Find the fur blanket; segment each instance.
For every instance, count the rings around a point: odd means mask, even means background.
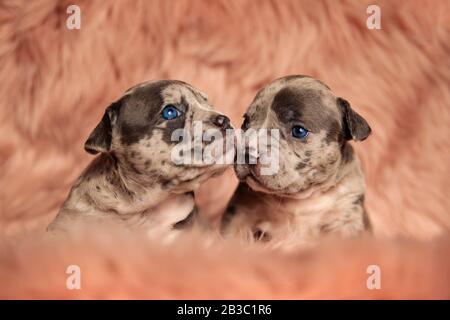
[[[76,1],[81,10],[81,30],[66,29],[67,7],[73,2],[52,0],[30,1],[4,0],[0,5],[0,297],[13,298],[75,297],[96,298],[234,298],[379,298],[450,297],[450,261],[446,254],[450,249],[450,203],[449,190],[450,136],[448,126],[450,122],[450,3],[446,1],[376,1],[381,9],[381,30],[368,30],[366,25],[368,1],[187,1]],[[133,84],[150,79],[171,78],[182,79],[207,92],[214,106],[230,116],[235,125],[240,125],[243,112],[259,88],[276,77],[298,73],[311,75],[324,81],[338,94],[347,99],[371,124],[374,133],[367,141],[354,145],[364,165],[367,182],[366,204],[374,229],[374,238],[361,241],[326,241],[319,248],[289,255],[242,248],[235,244],[214,244],[205,249],[197,237],[169,248],[118,233],[85,231],[62,241],[48,239],[40,234],[55,215],[74,180],[92,158],[83,151],[83,143],[107,105]],[[207,182],[197,193],[202,214],[217,217],[237,185],[231,169],[226,175]],[[65,265],[78,261],[84,265],[83,290],[75,292],[64,289]],[[381,290],[368,290],[365,285],[367,264],[380,264],[384,275]]]

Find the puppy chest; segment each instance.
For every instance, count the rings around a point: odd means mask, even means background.
[[[156,207],[149,210],[148,211],[145,216],[146,221],[145,222],[146,228],[150,229],[157,228],[162,228],[168,231],[173,229],[173,226],[181,221],[187,219],[189,215],[193,212],[195,208],[195,204],[193,196],[190,193],[185,195],[176,195],[170,196],[161,203]]]

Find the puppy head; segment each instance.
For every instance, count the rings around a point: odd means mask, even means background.
[[[109,106],[100,122],[90,135],[85,144],[85,150],[91,154],[104,153],[114,154],[124,167],[132,171],[135,175],[153,183],[160,183],[164,188],[189,190],[208,177],[225,169],[225,165],[198,163],[174,163],[172,153],[175,147],[179,145],[181,137],[172,134],[183,131],[193,135],[194,125],[201,122],[201,130],[215,129],[221,132],[231,127],[227,117],[214,110],[207,100],[207,96],[188,84],[180,81],[170,80],[163,80],[144,83],[131,88],[118,100]],[[206,144],[202,144],[200,148],[204,148]]]
[[[327,181],[336,174],[340,166],[351,160],[351,148],[346,141],[353,139],[357,141],[364,140],[372,132],[366,121],[352,109],[347,101],[334,95],[328,87],[319,81],[305,76],[288,76],[274,81],[259,91],[246,113],[242,127],[244,131],[251,129],[278,129],[279,137],[276,141],[275,145],[267,146],[266,151],[259,150],[258,159],[255,164],[236,164],[235,169],[239,178],[257,191],[282,195],[293,195],[319,185]],[[278,171],[272,175],[266,175],[262,174],[263,165],[258,160],[262,158],[261,152],[269,152],[272,147],[278,147],[279,157]]]

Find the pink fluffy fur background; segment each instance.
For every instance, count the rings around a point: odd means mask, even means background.
[[[449,178],[450,150],[450,1],[440,1],[237,1],[18,1],[2,0],[0,4],[0,281],[0,298],[414,298],[450,298],[450,238],[450,182]],[[42,232],[55,215],[75,179],[92,158],[83,149],[84,140],[101,117],[106,106],[134,84],[151,79],[173,78],[186,81],[207,93],[213,105],[230,116],[235,125],[240,125],[244,111],[259,88],[273,79],[288,74],[307,74],[320,79],[351,104],[371,125],[374,133],[368,140],[354,145],[365,169],[367,187],[366,204],[374,230],[374,237],[353,241],[326,241],[317,249],[288,254],[242,248],[234,243],[217,243],[205,248],[201,237],[167,246],[114,231],[84,231],[64,239],[48,239]],[[238,183],[231,169],[226,175],[208,182],[197,192],[201,213],[217,218]],[[79,262],[83,270],[83,291],[65,290],[66,265]],[[368,290],[365,285],[368,264],[381,264],[383,275],[382,290]],[[366,29],[366,8],[371,3],[381,7],[381,30]],[[72,3],[81,7],[81,30],[68,30],[66,9]]]

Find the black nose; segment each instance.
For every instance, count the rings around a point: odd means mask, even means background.
[[[218,115],[213,121],[214,125],[222,129],[226,129],[231,128],[230,123],[230,119],[227,117],[223,115]]]

